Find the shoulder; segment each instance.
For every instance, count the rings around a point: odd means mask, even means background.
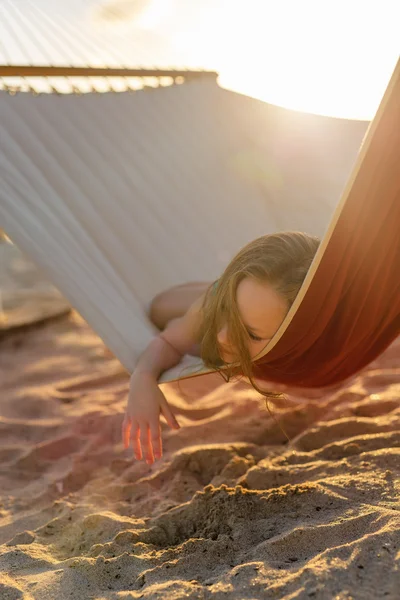
[[[172,320],[160,335],[184,355],[198,342],[198,334],[202,320],[202,309],[207,292],[207,289],[188,309],[186,313],[181,317]]]

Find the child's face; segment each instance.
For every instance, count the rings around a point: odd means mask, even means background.
[[[251,358],[255,357],[267,344],[275,334],[288,312],[288,308],[286,300],[279,294],[267,283],[261,283],[249,278],[245,278],[239,284],[237,290],[237,302],[242,321],[248,332],[248,346]],[[220,346],[222,359],[226,362],[235,362],[235,356],[234,349],[230,346],[228,336],[228,324],[225,324],[223,328],[218,332],[217,338]]]

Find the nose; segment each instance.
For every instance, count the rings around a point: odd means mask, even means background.
[[[223,345],[227,345],[228,343],[228,329],[226,324],[222,329],[218,332],[217,337],[218,342]]]
[[[229,339],[228,332],[228,327],[224,326],[217,334],[217,339],[219,346],[219,352],[222,359],[226,362],[233,362],[235,359]]]

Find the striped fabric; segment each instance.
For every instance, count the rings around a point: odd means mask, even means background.
[[[38,264],[129,371],[156,331],[145,315],[150,301],[161,290],[190,280],[216,280],[234,254],[250,240],[272,231],[296,229],[323,236],[352,167],[368,123],[303,114],[272,106],[220,88],[213,80],[199,80],[180,85],[137,92],[71,95],[0,94],[1,149],[0,160],[0,223],[12,240]]]

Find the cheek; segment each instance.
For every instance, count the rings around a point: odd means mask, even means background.
[[[251,358],[253,358],[256,356],[266,347],[270,340],[263,340],[258,342],[254,341],[250,341],[248,346]]]
[[[250,343],[249,344],[248,346],[251,358],[255,357],[260,351],[262,347],[261,342],[254,342],[254,341]]]

